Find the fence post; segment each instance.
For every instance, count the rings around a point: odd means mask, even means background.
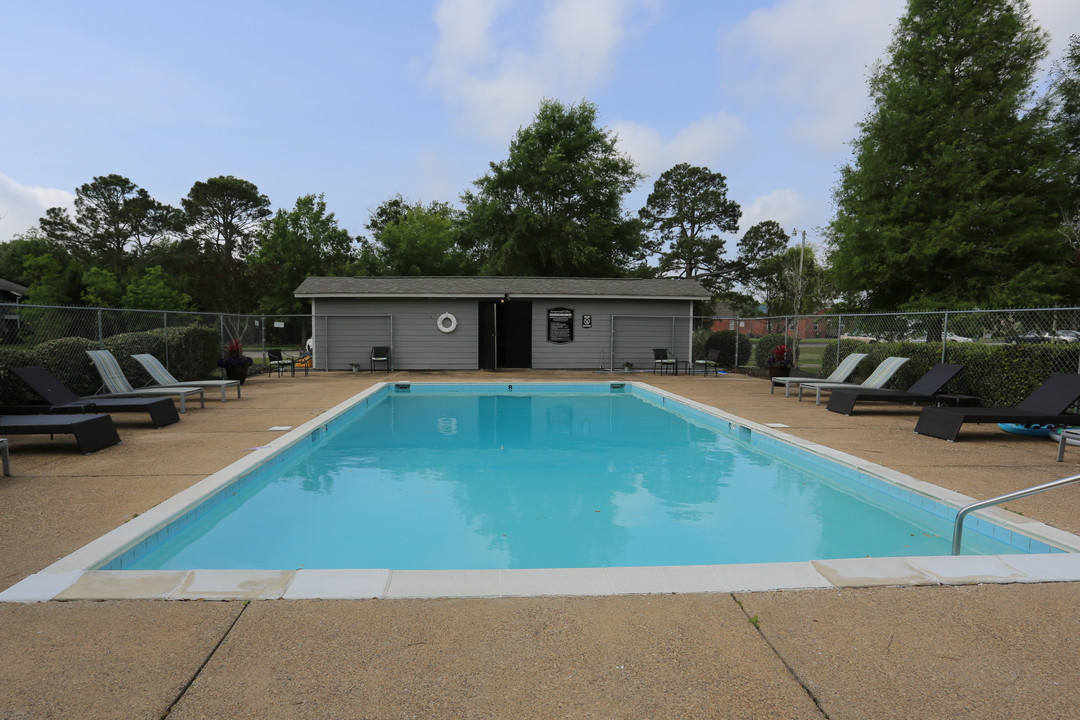
[[[837,315],[837,334],[836,357],[836,363],[838,367],[841,360],[841,348],[842,326],[842,315]]]
[[[946,350],[948,342],[948,311],[944,311],[942,334],[942,348],[941,361],[943,364],[946,360]]]
[[[739,368],[739,342],[741,334],[739,328],[741,326],[740,317],[735,318],[735,352],[733,361],[733,365],[736,370]]]
[[[168,322],[167,320],[168,312],[163,310],[163,327],[164,343],[165,365],[167,369],[169,366],[169,343]]]
[[[98,337],[99,349],[104,349],[103,342],[103,324],[102,309],[98,307],[97,312]]]

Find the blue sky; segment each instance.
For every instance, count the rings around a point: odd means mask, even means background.
[[[48,206],[71,205],[76,187],[109,172],[124,175],[160,200],[177,206],[195,181],[231,174],[255,183],[276,208],[290,208],[302,194],[322,193],[341,226],[358,235],[375,206],[399,192],[409,200],[454,202],[495,161],[503,160],[515,130],[530,123],[542,98],[596,103],[601,120],[648,177],[625,203],[636,213],[659,174],[680,161],[705,166],[728,177],[729,195],[743,206],[743,219],[728,248],[754,223],[768,218],[808,232],[811,243],[831,215],[830,194],[866,106],[866,69],[884,53],[904,0],[450,0],[386,2],[58,2],[38,0],[6,4],[0,38],[0,242],[33,226]],[[1080,33],[1080,1],[1031,0],[1034,17],[1051,35],[1051,59],[1060,56],[1070,33]]]

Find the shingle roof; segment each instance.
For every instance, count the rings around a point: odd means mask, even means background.
[[[505,294],[522,297],[573,297],[650,298],[704,300],[710,298],[710,294],[696,280],[668,278],[645,279],[629,278],[489,277],[436,277],[395,276],[391,277],[308,277],[293,293],[297,297],[500,297]]]

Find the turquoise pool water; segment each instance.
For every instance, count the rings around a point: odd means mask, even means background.
[[[308,568],[475,569],[693,565],[793,561],[847,557],[949,554],[952,509],[653,393],[599,382],[572,392],[501,386],[493,393],[482,387],[420,386],[382,392],[234,484],[107,565],[105,569],[291,569]],[[1051,549],[995,539],[984,530],[966,530],[964,554],[1001,554]]]

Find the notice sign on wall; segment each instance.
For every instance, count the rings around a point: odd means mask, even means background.
[[[547,310],[548,320],[547,340],[550,342],[564,343],[573,341],[574,313],[572,309],[566,308],[551,308]]]

